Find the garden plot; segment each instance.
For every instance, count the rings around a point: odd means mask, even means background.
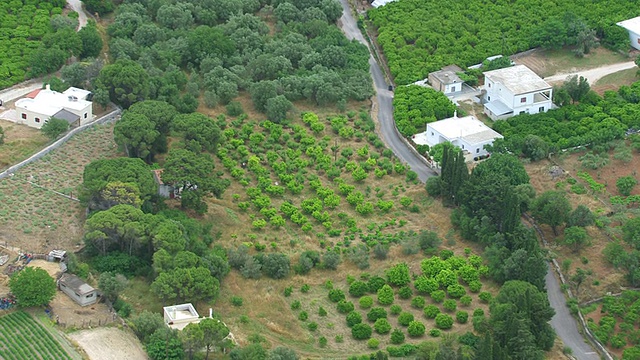
[[[58,341],[46,328],[41,325],[25,312],[19,311],[0,317],[0,358],[5,359],[29,360],[36,359],[51,359],[70,360],[81,359],[80,355],[75,352],[72,352],[69,346],[62,346]]]
[[[48,250],[52,247],[63,247],[70,248],[79,243],[82,233],[82,221],[84,210],[78,202],[50,191],[52,190],[76,198],[81,185],[84,166],[93,160],[116,156],[118,152],[112,136],[113,124],[96,125],[96,126],[78,134],[58,149],[53,151],[39,160],[23,168],[10,177],[0,180],[0,228],[2,228],[1,240],[6,241],[12,246],[35,251]]]

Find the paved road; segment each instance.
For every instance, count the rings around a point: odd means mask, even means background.
[[[388,86],[380,68],[372,55],[368,61],[371,66],[370,70],[375,84],[377,100],[379,106],[378,113],[378,119],[384,142],[392,149],[396,156],[407,163],[413,171],[417,172],[422,182],[436,174],[414,155],[407,146],[394,130],[392,98],[392,93],[387,90]],[[549,268],[545,279],[550,303],[557,313],[552,319],[551,324],[562,341],[568,346],[572,348],[574,356],[579,360],[596,360],[600,358],[585,341],[579,332],[575,320],[569,312],[564,295],[560,288],[559,282]],[[341,18],[342,28],[348,38],[357,40],[367,45],[352,15],[347,0],[341,0],[344,12]]]
[[[568,77],[576,75],[585,77],[592,86],[600,79],[605,76],[610,74],[629,69],[636,67],[636,64],[632,61],[628,62],[607,65],[592,69],[580,70],[568,73],[564,73],[558,74],[544,78],[547,83],[561,82],[565,81]]]
[[[374,57],[370,56],[369,62],[370,66],[370,71],[373,77],[378,107],[378,120],[382,139],[398,158],[405,162],[411,169],[417,173],[419,178],[422,182],[426,182],[429,177],[437,175],[434,171],[427,166],[408,148],[406,144],[396,131],[393,116],[393,106],[392,104],[393,92],[388,90],[388,85],[382,72]],[[341,19],[342,28],[348,39],[355,39],[368,46],[353,17],[347,0],[341,0],[344,10]]]
[[[578,330],[578,325],[576,320],[570,313],[569,309],[566,304],[566,299],[560,287],[559,281],[554,275],[553,270],[549,268],[545,277],[545,281],[547,290],[548,297],[551,307],[555,309],[556,314],[552,318],[550,323],[564,344],[572,349],[574,356],[579,360],[599,360],[600,356],[585,340]]]
[[[78,31],[87,25],[87,15],[82,6],[81,0],[67,0],[67,3],[71,9],[79,14],[78,20],[79,22]]]

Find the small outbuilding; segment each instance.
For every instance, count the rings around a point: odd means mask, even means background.
[[[190,303],[185,303],[187,304],[182,304],[165,307],[163,308],[164,316],[164,320],[167,325],[168,326],[173,329],[181,330],[188,325],[192,323],[199,323],[201,319],[199,315],[194,306]]]
[[[158,195],[167,198],[171,198],[171,199],[175,198],[176,193],[175,192],[175,187],[171,185],[167,184],[163,182],[162,177],[163,169],[155,169],[157,170],[152,170],[156,184],[158,185]]]
[[[628,31],[631,44],[633,48],[640,50],[640,16],[634,18],[623,21],[617,23],[617,25],[623,27]]]
[[[73,300],[81,306],[86,306],[91,305],[97,302],[98,292],[96,289],[89,285],[83,280],[75,275],[66,273],[59,278],[58,283],[58,288],[66,294]]]
[[[446,68],[444,69],[429,73],[428,78],[429,83],[435,90],[448,94],[457,92],[462,91],[463,81],[457,74],[456,71]]]

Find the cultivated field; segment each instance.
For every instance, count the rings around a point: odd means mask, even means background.
[[[0,241],[7,241],[9,245],[31,251],[49,250],[53,247],[72,249],[81,242],[84,210],[78,202],[55,193],[54,191],[74,197],[78,197],[78,189],[82,182],[82,175],[85,165],[94,160],[116,156],[117,150],[112,134],[113,124],[98,125],[76,135],[68,142],[39,160],[23,168],[10,177],[0,180],[0,234]]]
[[[0,317],[0,358],[8,360],[57,359],[64,360],[81,359],[80,355],[71,349],[69,345],[63,346],[46,328],[41,325],[28,314],[24,312],[20,311]]]

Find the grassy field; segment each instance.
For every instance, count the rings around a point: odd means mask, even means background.
[[[9,360],[53,359],[59,360],[68,359],[81,359],[80,355],[72,351],[68,345],[62,346],[51,332],[36,321],[27,313],[20,311],[0,317],[0,358]]]
[[[636,68],[621,71],[611,74],[605,76],[598,80],[592,87],[592,89],[602,95],[604,91],[611,90],[616,90],[624,85],[628,86],[639,80],[638,73],[638,69]]]
[[[51,190],[77,197],[85,165],[96,159],[117,156],[117,151],[112,134],[113,123],[105,125],[98,125],[76,135],[68,142],[39,160],[23,168],[13,176],[0,180],[0,231],[0,235],[12,245],[33,251],[49,249],[54,246],[72,249],[81,240],[84,209],[77,202],[51,192]]]

